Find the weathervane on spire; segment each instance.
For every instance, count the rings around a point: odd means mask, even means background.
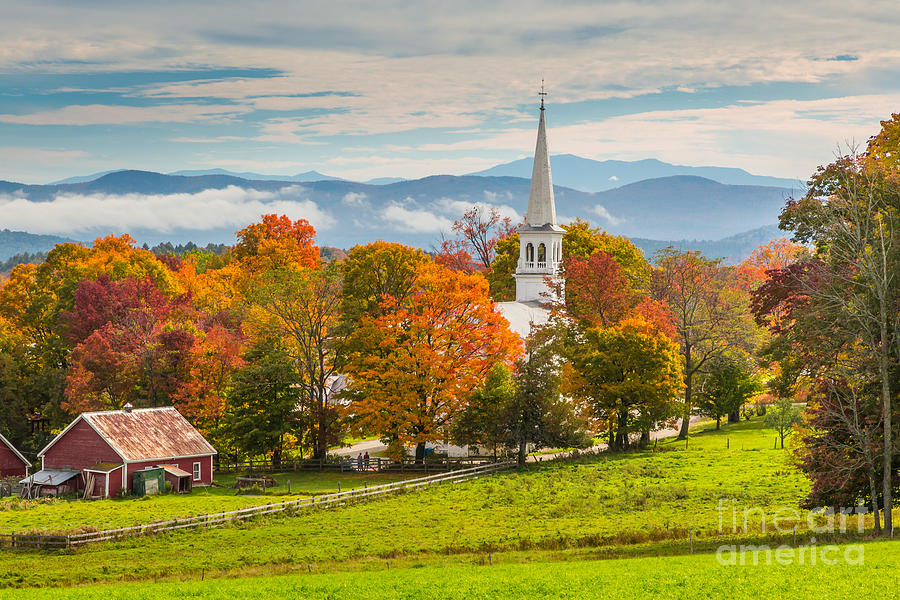
[[[539,96],[541,101],[540,110],[544,111],[544,97],[548,95],[544,88],[544,80],[542,77],[541,84],[541,89],[538,93]]]

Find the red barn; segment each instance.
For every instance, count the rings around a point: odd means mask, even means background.
[[[43,449],[37,456],[42,459],[42,471],[78,471],[79,475],[77,489],[85,490],[85,497],[113,497],[123,489],[131,491],[134,472],[162,464],[185,471],[191,475],[192,485],[210,485],[213,475],[213,457],[217,452],[199,432],[173,407],[132,409],[127,405],[123,410],[84,413],[79,416]],[[40,472],[33,477],[39,479]]]
[[[22,477],[27,476],[31,463],[0,433],[0,478],[7,477]]]

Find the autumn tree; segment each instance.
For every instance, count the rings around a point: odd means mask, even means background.
[[[509,217],[502,217],[498,209],[480,204],[476,204],[455,221],[451,229],[458,237],[454,239],[444,239],[436,260],[447,267],[468,272],[489,270],[496,255],[496,249],[501,240],[515,233],[514,225]]]
[[[738,278],[744,282],[750,292],[766,280],[768,271],[783,269],[789,265],[800,261],[808,257],[808,251],[805,246],[790,241],[784,236],[754,249],[748,257],[738,265]]]
[[[800,441],[794,451],[795,461],[811,481],[811,488],[804,502],[807,507],[830,506],[852,506],[866,498],[871,508],[875,531],[881,531],[880,510],[882,503],[880,487],[882,478],[881,415],[879,404],[878,383],[871,375],[871,369],[861,368],[854,361],[863,357],[851,351],[837,356],[831,374],[818,377],[806,409],[806,422],[799,430]]]
[[[454,442],[460,445],[481,446],[488,448],[495,458],[500,450],[509,447],[509,436],[504,417],[515,397],[516,389],[511,369],[507,364],[499,363],[492,368],[482,385],[474,391],[470,400],[452,425],[452,435]]]
[[[224,322],[214,320],[208,323],[202,323],[196,334],[195,342],[190,349],[188,359],[189,364],[187,377],[173,397],[174,403],[185,416],[203,433],[215,436],[227,407],[228,398],[232,388],[234,374],[246,364],[241,356],[245,340],[239,324]]]
[[[498,241],[495,247],[495,256],[491,263],[490,267],[484,274],[489,283],[491,296],[496,302],[509,301],[514,301],[516,291],[514,274],[518,265],[519,253],[519,237],[517,232],[513,232]]]
[[[654,298],[665,303],[671,311],[681,350],[684,381],[684,404],[679,439],[688,437],[690,417],[694,407],[694,378],[705,366],[707,362],[731,347],[753,349],[754,342],[751,338],[756,332],[749,312],[749,295],[734,284],[731,270],[721,267],[719,260],[711,260],[694,251],[681,252],[670,247],[655,254],[651,289]]]
[[[250,225],[235,233],[238,240],[232,251],[236,260],[251,271],[263,271],[274,268],[297,267],[314,267],[320,262],[319,248],[315,245],[315,230],[306,219],[292,220],[284,215],[267,214],[263,216],[261,221]]]
[[[631,432],[648,432],[656,425],[676,415],[678,395],[682,388],[682,373],[678,347],[671,339],[640,318],[626,318],[618,324],[607,328],[595,327],[587,330],[582,344],[571,348],[569,360],[573,370],[573,376],[567,380],[564,392],[587,401],[595,417],[606,425],[610,449],[620,449],[629,446]]]
[[[339,371],[343,357],[344,336],[337,334],[340,317],[341,293],[340,268],[337,262],[322,263],[315,241],[315,230],[304,218],[293,222],[288,216],[263,215],[262,220],[237,232],[238,242],[232,252],[236,265],[232,282],[241,303],[241,310],[248,335],[254,344],[273,339],[281,339],[280,350],[294,361],[294,367],[301,376],[297,383],[304,392],[298,396],[310,417],[308,435],[312,441],[314,457],[323,458],[331,442],[337,439],[338,417],[331,396],[331,383]]]
[[[893,113],[891,118],[880,122],[881,127],[878,133],[870,138],[863,158],[868,169],[874,171],[880,171],[895,178],[900,172],[900,113]]]
[[[560,365],[548,330],[535,330],[525,342],[526,356],[517,362],[514,372],[502,363],[495,366],[482,387],[476,390],[468,404],[454,426],[454,439],[461,444],[478,444],[488,446],[496,456],[498,447],[514,451],[520,465],[524,464],[529,451],[547,447],[584,447],[590,442],[583,429],[583,421],[574,404],[560,394]]]
[[[577,256],[570,256],[564,260],[562,268],[563,278],[557,285],[556,296],[568,316],[576,319],[585,324],[600,327],[609,327],[617,323],[636,307],[640,299],[639,294],[630,286],[623,269],[611,254],[598,250],[585,259]]]
[[[576,257],[585,259],[590,258],[595,252],[603,252],[611,256],[622,269],[622,273],[632,287],[639,290],[645,290],[650,277],[650,267],[641,249],[636,246],[627,238],[623,236],[614,236],[599,228],[593,228],[585,220],[577,219],[564,227],[565,231],[563,242],[563,258]]]
[[[430,262],[429,256],[420,250],[401,244],[378,240],[369,244],[353,246],[346,259],[340,263],[343,284],[342,291],[342,309],[343,318],[350,330],[364,316],[376,317],[382,315],[382,303],[386,300],[403,301],[411,295],[415,289],[417,268],[424,263]]]
[[[43,434],[31,435],[26,416],[35,413],[48,413],[53,408],[47,406],[47,390],[52,387],[52,381],[47,381],[47,371],[34,369],[32,365],[35,359],[25,337],[4,318],[0,315],[0,432],[16,447],[27,454],[35,455],[50,439],[49,433]]]
[[[82,280],[75,293],[75,307],[62,315],[63,322],[68,323],[68,336],[73,346],[64,407],[73,412],[117,408],[126,402],[139,406],[159,406],[172,404],[180,388],[189,378],[189,356],[196,339],[186,313],[192,310],[184,297],[172,299],[160,291],[152,279],[135,280],[130,278],[115,282],[105,275],[94,281]]]
[[[882,449],[881,490],[886,532],[892,531],[892,500],[894,481],[895,429],[893,399],[898,389],[896,370],[900,355],[900,323],[896,316],[900,307],[900,230],[897,219],[900,209],[900,178],[890,152],[896,118],[892,119],[872,141],[865,155],[849,154],[818,170],[810,180],[808,193],[799,200],[789,200],[781,216],[781,227],[793,232],[795,241],[811,244],[816,256],[801,268],[777,270],[769,275],[773,284],[762,291],[786,291],[778,302],[769,302],[768,306],[802,306],[808,318],[782,325],[790,336],[825,346],[838,338],[846,347],[861,350],[868,358],[858,364],[869,370],[878,386]],[[803,366],[807,369],[820,368],[819,378],[831,373],[831,364],[814,356],[815,362]]]
[[[503,318],[493,310],[486,282],[482,276],[455,272],[433,263],[423,263],[416,268],[415,288],[406,299],[386,298],[382,304],[382,315],[363,317],[358,330],[359,345],[352,352],[345,369],[349,377],[349,387],[346,394],[352,401],[351,411],[360,429],[376,432],[390,440],[416,447],[416,460],[423,460],[426,442],[450,438],[449,426],[467,405],[473,391],[481,385],[496,363],[512,363],[519,353],[519,343]]]

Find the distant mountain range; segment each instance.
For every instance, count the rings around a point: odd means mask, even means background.
[[[313,170],[295,175],[269,175],[251,172],[234,172],[223,169],[209,169],[205,170],[182,170],[168,173],[168,175],[187,176],[223,175],[251,180],[298,182],[327,181],[345,181],[344,179],[323,174]],[[58,185],[90,182],[110,174],[129,170],[127,168],[96,173],[85,176],[76,176],[52,182],[47,185]],[[375,185],[380,185],[404,181],[404,178],[390,177],[380,177],[364,182]]]
[[[13,256],[19,254],[32,254],[46,252],[53,248],[57,244],[71,242],[76,240],[64,237],[51,235],[41,235],[18,231],[12,231],[3,228],[0,232],[0,262],[4,261]]]
[[[773,240],[784,237],[790,238],[790,234],[779,229],[777,225],[771,225],[744,232],[740,234],[717,240],[654,240],[635,237],[630,238],[632,242],[644,251],[645,256],[649,259],[659,250],[670,246],[682,251],[699,251],[709,258],[723,259],[724,264],[735,264],[740,262],[750,255],[754,249]]]
[[[654,159],[631,161],[606,160],[599,161],[568,154],[552,156],[553,181],[557,185],[587,192],[603,191],[648,179],[685,175],[701,177],[729,185],[749,185],[787,188],[793,190],[803,190],[806,184],[798,180],[754,175],[742,169],[717,167],[695,167],[671,164]],[[276,175],[251,172],[236,172],[218,168],[202,170],[183,170],[167,173],[170,175],[187,176],[223,175],[256,181],[285,181],[299,183],[319,181],[350,181],[345,179],[324,174],[313,170],[295,175]],[[467,174],[473,176],[531,178],[533,158],[529,157],[495,166],[485,170]],[[72,184],[90,182],[109,174],[128,170],[118,169],[85,176],[72,177],[52,182],[48,185]],[[373,185],[385,185],[406,181],[398,177],[378,177],[361,183]]]
[[[248,179],[226,174],[172,175],[143,171],[116,171],[89,181],[48,185],[30,185],[0,181],[0,196],[23,197],[33,202],[54,202],[59,197],[77,203],[81,194],[95,205],[126,195],[129,204],[133,195],[161,196],[188,195],[166,208],[168,224],[161,227],[156,216],[145,222],[124,215],[103,223],[103,209],[98,209],[98,225],[63,231],[36,226],[40,230],[88,240],[109,233],[129,233],[141,243],[232,243],[234,231],[266,209],[266,202],[278,202],[272,211],[287,211],[286,206],[297,203],[293,216],[307,216],[317,228],[319,244],[343,248],[381,238],[427,248],[438,246],[441,232],[448,234],[451,222],[474,203],[491,204],[517,221],[526,212],[530,183],[529,178],[489,176],[437,176],[380,184],[366,184],[334,179],[305,182]],[[648,245],[653,240],[721,240],[773,225],[791,189],[756,185],[731,185],[696,176],[680,175],[643,180],[593,194],[556,184],[555,188],[557,209],[561,223],[581,217],[610,232],[644,240]],[[742,242],[737,239],[727,242],[729,250],[708,252],[715,256],[737,257]],[[196,216],[211,196],[220,202],[199,226]],[[251,216],[244,209],[239,221],[227,221],[228,211],[236,212],[246,202],[256,202]],[[0,252],[0,256],[46,249],[47,243],[42,246],[23,246]],[[179,211],[194,209],[194,225],[185,225]],[[208,191],[231,189],[220,197]],[[0,213],[0,227],[10,226]],[[261,200],[258,191],[269,193]],[[554,174],[560,161],[554,159]],[[14,228],[32,229],[25,224]]]
[[[568,154],[551,156],[552,176],[555,184],[587,192],[598,192],[649,179],[686,175],[706,178],[723,184],[779,187],[796,190],[805,188],[805,183],[797,180],[754,175],[742,169],[717,167],[695,167],[669,164],[655,159],[632,161],[607,160],[599,161]],[[528,157],[469,174],[476,176],[496,176],[530,178],[533,164],[533,157]]]

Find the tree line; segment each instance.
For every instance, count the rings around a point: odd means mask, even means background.
[[[614,450],[648,442],[650,431],[697,410],[723,415],[751,394],[739,384],[753,372],[738,331],[744,325],[746,300],[738,270],[689,252],[664,251],[650,264],[633,244],[577,221],[567,227],[558,301],[547,300],[551,321],[523,342],[493,305],[512,276],[518,241],[513,228],[494,214],[473,209],[456,224],[457,237],[433,256],[414,248],[379,240],[324,259],[308,222],[270,214],[238,232],[234,247],[140,249],[128,236],[100,238],[90,245],[59,244],[38,264],[18,264],[0,286],[0,426],[10,439],[33,454],[51,433],[31,434],[28,416],[48,419],[56,431],[80,411],[116,409],[128,402],[137,407],[175,405],[229,458],[269,456],[276,464],[288,456],[321,456],[349,435],[378,435],[396,456],[410,450],[421,461],[427,442],[477,444],[491,452],[513,452],[521,458],[532,448],[585,446],[600,435]]]
[[[896,488],[897,420],[894,400],[900,388],[900,182],[900,114],[885,121],[863,150],[852,148],[812,175],[806,195],[788,201],[780,217],[780,228],[792,232],[794,240],[809,245],[811,251],[781,267],[768,272],[765,282],[753,292],[753,311],[757,321],[771,332],[772,338],[764,352],[779,366],[776,383],[783,394],[808,393],[807,417],[795,453],[797,463],[813,481],[807,503],[812,506],[852,506],[865,502],[874,514],[876,528],[880,530],[882,514],[885,534],[892,535],[892,504]]]

